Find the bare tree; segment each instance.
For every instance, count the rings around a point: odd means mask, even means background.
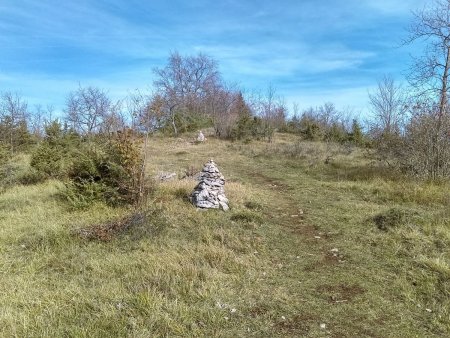
[[[450,62],[450,0],[435,0],[422,9],[414,12],[414,19],[409,29],[409,36],[405,43],[411,43],[419,40],[427,43],[426,47],[423,55],[414,59],[412,70],[409,75],[409,79],[412,85],[418,89],[422,95],[439,97],[439,111],[438,115],[441,116],[447,111],[448,81]]]
[[[146,100],[142,111],[139,119],[140,125],[144,128],[147,133],[156,131],[157,129],[161,128],[164,120],[164,107],[165,103],[164,98],[160,95],[156,93],[151,96],[147,102]]]
[[[254,115],[260,117],[262,121],[263,133],[265,138],[271,143],[273,136],[275,130],[285,126],[286,120],[287,109],[283,98],[277,94],[275,87],[270,84],[264,93],[259,92],[253,93],[247,96],[247,101]]]
[[[333,124],[333,123],[337,123],[340,119],[340,113],[332,102],[325,102],[325,103],[317,108],[317,113],[319,121],[320,121],[323,126],[329,126]]]
[[[433,101],[437,104],[426,104],[433,109],[425,109],[420,115],[428,115],[431,119],[418,119],[418,121],[434,121],[435,125],[433,128],[426,128],[430,142],[426,152],[427,160],[430,165],[429,176],[436,178],[444,173],[443,169],[448,161],[446,148],[447,142],[450,137],[450,130],[447,122],[449,113],[448,103],[450,56],[450,0],[435,0],[422,9],[414,13],[414,19],[409,29],[410,34],[405,43],[411,43],[417,41],[425,42],[426,46],[423,55],[415,59],[409,78],[410,82],[417,90],[419,94],[418,100],[422,102]]]
[[[292,115],[294,120],[298,120],[299,116],[300,110],[298,102],[293,102],[292,107]]]
[[[13,155],[15,147],[24,141],[23,138],[27,132],[27,125],[26,120],[28,116],[28,104],[18,93],[6,92],[1,95],[0,102],[0,137],[3,142],[9,145],[10,150]]]
[[[435,179],[442,177],[448,177],[450,174],[450,136],[437,132],[437,126],[435,116],[438,109],[437,105],[430,102],[422,102],[416,104],[412,107],[411,118],[406,127],[406,131],[404,139],[399,146],[398,157],[400,159],[402,167],[415,175]],[[449,130],[450,126],[450,117],[446,114],[442,120],[442,127]],[[433,152],[436,148],[436,140],[439,150],[439,157],[440,161],[436,162],[436,154]],[[437,141],[433,136],[439,135]]]
[[[82,134],[89,135],[100,131],[106,118],[111,112],[112,104],[106,93],[100,89],[95,87],[80,87],[79,89],[69,94],[66,104],[66,119],[70,126]]]
[[[141,91],[137,89],[133,92],[129,93],[125,100],[126,111],[130,120],[131,124],[131,130],[138,131],[142,122],[141,120],[143,115],[145,115],[146,108],[150,100],[149,96],[141,92]]]
[[[33,110],[30,114],[29,118],[30,122],[30,129],[34,136],[38,138],[42,138],[44,131],[45,117],[46,113],[45,111],[40,104],[36,104],[38,105],[35,105]]]
[[[406,112],[408,107],[407,104],[406,95],[403,89],[400,85],[396,85],[392,77],[388,76],[384,76],[378,83],[376,90],[373,92],[369,92],[369,101],[373,118],[370,124],[370,128],[375,137],[379,137],[381,135],[389,135],[393,133],[399,133],[404,125]]]
[[[167,65],[163,68],[155,68],[154,72],[157,78],[154,82],[157,92],[164,101],[165,105],[164,109],[176,135],[178,131],[175,118],[176,114],[199,113],[204,110],[205,104],[205,99],[214,92],[214,88],[221,82],[217,64],[215,60],[203,54],[199,54],[195,56],[189,56],[183,57],[177,52],[170,55]]]
[[[229,86],[223,83],[224,84],[217,84],[210,87],[206,101],[206,111],[212,118],[216,135],[223,138],[229,138],[233,128],[239,118],[245,103],[242,93],[235,85]]]
[[[123,103],[120,99],[113,104],[111,103],[109,108],[103,116],[103,120],[100,128],[100,132],[110,135],[116,132],[125,128],[126,123],[124,114],[122,110],[123,106]]]

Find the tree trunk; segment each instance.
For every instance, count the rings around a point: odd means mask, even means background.
[[[447,47],[447,52],[446,61],[442,78],[442,88],[440,101],[439,110],[438,122],[442,122],[442,118],[445,113],[446,113],[447,101],[447,88],[448,74],[450,63],[450,47]]]
[[[178,134],[178,132],[175,121],[175,114],[172,110],[171,112],[172,124],[174,131],[175,136],[179,135]]]
[[[440,141],[440,137],[443,119],[447,112],[447,97],[448,75],[450,63],[450,47],[447,47],[445,64],[444,71],[442,77],[442,85],[438,116],[435,134],[433,138],[433,152],[435,160],[433,166],[433,179],[436,179],[439,175],[441,164],[441,153],[442,151]]]

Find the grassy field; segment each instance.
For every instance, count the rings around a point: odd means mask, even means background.
[[[144,216],[133,222],[125,231],[90,240],[79,234],[95,225],[129,215],[133,210],[114,209],[98,204],[84,211],[72,211],[58,197],[62,184],[56,180],[33,186],[15,186],[0,194],[0,337],[373,337],[450,337],[450,185],[412,181],[385,170],[365,151],[342,146],[302,142],[291,135],[277,134],[273,144],[261,142],[246,144],[225,142],[210,138],[203,145],[190,142],[192,138],[151,138],[148,153],[149,176],[153,176],[162,171],[177,172],[178,179],[156,185]],[[192,178],[182,178],[186,172],[196,172],[210,158],[214,159],[227,180],[225,188],[231,211],[198,211],[189,203],[188,196],[196,184]]]

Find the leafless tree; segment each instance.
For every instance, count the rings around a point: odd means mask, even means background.
[[[53,116],[54,109],[52,105],[48,105],[44,108],[40,103],[34,106],[33,110],[30,111],[28,115],[28,126],[32,134],[38,139],[42,139],[44,136],[46,127],[50,125],[54,120],[54,114]]]
[[[333,123],[337,123],[340,119],[340,113],[332,102],[327,102],[317,108],[317,113],[319,121],[325,126],[329,126],[333,124]]]
[[[42,105],[38,104],[36,105],[35,105],[33,110],[31,113],[29,118],[30,122],[30,127],[31,131],[36,137],[41,138],[43,134],[45,113],[42,107]]]
[[[246,101],[248,102],[254,116],[257,116],[261,118],[263,127],[263,132],[267,140],[271,142],[275,130],[283,127],[286,123],[286,118],[287,110],[284,99],[278,95],[274,86],[270,84],[267,88],[265,92],[254,92],[247,95]]]
[[[411,108],[411,117],[406,126],[405,136],[397,142],[397,156],[403,169],[407,169],[411,173],[415,175],[435,179],[450,176],[450,139],[449,135],[438,131],[438,125],[436,122],[436,115],[439,109],[438,104],[430,100],[426,101],[422,100],[421,102],[416,102]],[[450,130],[450,116],[444,114],[440,126],[442,130]],[[439,149],[438,157],[436,156],[435,149]]]
[[[215,132],[218,137],[227,138],[231,137],[232,128],[240,117],[242,106],[245,102],[241,92],[234,86],[227,86],[226,84],[216,85],[210,87],[206,103],[206,111],[211,117],[213,121]]]
[[[140,90],[136,89],[136,90],[128,94],[125,100],[125,105],[127,114],[130,121],[130,125],[131,129],[135,131],[139,131],[142,116],[145,115],[146,108],[150,100],[149,96],[141,92]]]
[[[428,164],[433,168],[429,170],[431,178],[436,178],[443,173],[442,169],[450,159],[446,155],[446,146],[450,133],[449,127],[447,122],[449,113],[448,103],[450,56],[450,0],[435,0],[422,9],[414,13],[414,19],[409,29],[410,34],[405,43],[420,41],[425,43],[425,50],[422,56],[415,59],[409,78],[410,82],[419,93],[418,101],[423,102],[431,100],[437,104],[426,104],[434,108],[424,110],[420,115],[426,114],[430,117],[429,121],[434,121],[435,126],[427,129],[430,142],[426,152]],[[425,119],[418,119],[424,122]]]
[[[175,120],[176,114],[195,113],[200,113],[205,106],[205,99],[211,94],[221,81],[218,69],[217,62],[213,59],[201,53],[195,56],[189,56],[183,57],[178,52],[174,52],[169,57],[168,64],[163,68],[155,68],[154,72],[157,77],[154,83],[157,92],[164,101],[164,110],[172,125],[175,135],[178,131]]]
[[[434,0],[422,9],[414,12],[414,19],[409,28],[409,35],[405,43],[412,43],[419,40],[426,43],[426,47],[423,55],[415,58],[412,69],[409,75],[409,79],[412,85],[417,88],[423,95],[435,97],[439,97],[439,111],[438,115],[441,116],[447,111],[448,81],[450,62],[450,0]]]
[[[298,120],[300,112],[300,110],[298,102],[293,102],[292,105],[292,115],[294,119]]]
[[[162,127],[163,123],[164,123],[165,113],[164,107],[165,103],[164,99],[160,94],[154,93],[156,94],[151,95],[149,99],[145,104],[141,113],[139,120],[141,126],[143,126],[146,132],[153,132]]]
[[[9,145],[11,153],[14,153],[15,147],[20,141],[21,133],[17,131],[27,132],[26,127],[26,120],[28,116],[28,104],[18,93],[6,92],[0,96],[0,121],[1,125],[0,136],[2,141]]]
[[[388,76],[384,76],[378,83],[376,90],[373,92],[369,92],[369,99],[372,115],[372,121],[370,121],[370,126],[371,132],[375,137],[379,137],[382,135],[390,135],[394,133],[400,133],[404,126],[406,112],[408,108],[406,95],[404,90],[400,85],[396,85],[392,77]]]
[[[66,104],[66,119],[70,126],[82,134],[89,135],[100,131],[105,120],[111,112],[113,105],[105,92],[98,88],[94,87],[79,87],[79,89],[69,94]]]
[[[123,107],[123,103],[120,99],[114,103],[111,103],[109,108],[102,118],[103,120],[100,127],[100,132],[105,134],[110,135],[116,132],[125,128],[126,124],[125,117],[123,111],[122,112]]]

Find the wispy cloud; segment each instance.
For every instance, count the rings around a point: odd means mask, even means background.
[[[116,97],[135,88],[152,85],[152,67],[163,65],[170,51],[178,50],[182,53],[204,52],[216,58],[226,79],[248,88],[261,88],[270,83],[279,88],[280,93],[290,97],[306,97],[331,96],[339,102],[344,95],[332,95],[322,90],[325,85],[333,93],[352,91],[362,99],[352,99],[361,103],[366,100],[366,91],[356,89],[372,86],[379,75],[385,72],[394,72],[397,76],[405,67],[408,52],[396,48],[412,9],[423,6],[426,0],[366,0],[304,1],[286,0],[281,3],[272,1],[228,0],[217,2],[201,0],[167,2],[162,0],[149,2],[117,0],[103,1],[85,0],[76,2],[49,0],[2,0],[0,7],[0,90],[17,89],[34,101],[54,101],[63,106],[65,94],[79,84],[104,86]]]

